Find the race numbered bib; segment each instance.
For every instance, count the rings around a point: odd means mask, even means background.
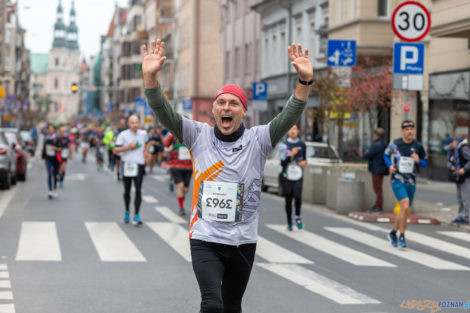
[[[61,157],[64,158],[68,158],[69,154],[69,150],[68,148],[64,148],[61,152]]]
[[[413,173],[414,169],[415,162],[413,158],[411,157],[402,157],[404,156],[400,157],[398,167],[398,171],[403,174],[409,174]]]
[[[90,146],[89,142],[82,142],[81,145],[82,148],[84,148],[88,149]]]
[[[97,150],[99,154],[103,154],[104,150],[102,146],[98,146],[97,149]]]
[[[126,177],[136,177],[138,173],[138,163],[124,162],[123,169],[123,176]]]
[[[186,160],[191,160],[190,152],[189,151],[186,147],[183,146],[178,149],[178,159],[183,161]]]
[[[202,181],[199,192],[198,203],[198,216],[206,220],[209,220],[223,222],[237,222],[241,220],[242,215],[243,193],[243,184],[241,183],[218,182],[210,181]]]
[[[289,164],[287,167],[286,174],[287,174],[286,178],[289,180],[294,181],[300,180],[301,179],[303,175],[303,171],[301,167],[299,165],[295,164]]]
[[[150,145],[148,152],[151,154],[153,154],[155,152],[155,148],[154,145]]]
[[[49,144],[47,145],[46,146],[46,155],[50,157],[54,157],[56,155],[56,151],[52,148],[55,146]]]

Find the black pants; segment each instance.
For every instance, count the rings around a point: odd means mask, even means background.
[[[238,313],[242,312],[241,306],[242,300],[250,275],[254,260],[256,248],[256,243],[237,246],[212,243],[194,239],[190,239],[192,261],[193,269],[197,279],[201,294],[201,306],[200,313]]]
[[[287,217],[287,222],[292,224],[292,200],[295,199],[295,215],[300,217],[301,212],[302,196],[302,192],[303,180],[294,181],[290,181],[284,178],[283,187],[283,192],[285,200],[285,209]]]
[[[131,187],[132,181],[134,181],[135,189],[135,197],[134,202],[135,210],[135,214],[138,214],[139,212],[142,199],[141,194],[142,183],[143,181],[144,165],[138,164],[138,172],[136,177],[123,177],[124,189],[124,199],[126,212],[129,212],[130,196]]]

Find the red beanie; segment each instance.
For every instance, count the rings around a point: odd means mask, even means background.
[[[222,94],[228,93],[234,95],[239,98],[239,99],[242,103],[246,111],[247,109],[247,97],[243,89],[238,86],[239,85],[233,84],[228,84],[219,89],[214,99],[215,100]]]

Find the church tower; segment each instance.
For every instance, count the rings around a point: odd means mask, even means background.
[[[59,0],[59,4],[57,8],[57,19],[54,25],[54,31],[53,48],[64,48],[67,46],[66,35],[66,27],[63,21],[63,10],[61,0]]]
[[[79,49],[78,40],[78,28],[76,24],[76,14],[74,4],[74,0],[72,0],[72,6],[70,12],[70,23],[67,29],[67,35],[66,39],[67,41],[67,45],[70,50],[76,51]]]

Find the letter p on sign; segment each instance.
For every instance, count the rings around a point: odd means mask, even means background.
[[[417,63],[418,59],[418,48],[413,46],[403,46],[401,49],[400,66],[400,70],[405,71],[406,69],[406,65],[408,64],[413,65]]]
[[[253,100],[267,100],[267,91],[268,87],[267,82],[253,82]]]

